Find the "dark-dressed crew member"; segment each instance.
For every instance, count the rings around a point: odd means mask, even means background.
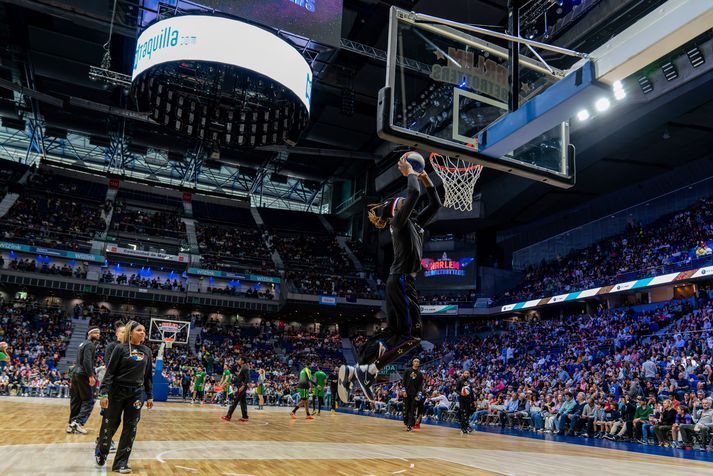
[[[94,388],[96,384],[95,364],[96,348],[96,343],[99,339],[100,335],[100,330],[97,326],[89,329],[87,339],[79,345],[79,349],[75,365],[72,371],[70,395],[70,408],[69,425],[67,428],[67,433],[77,433],[86,434],[87,431],[84,426],[90,415],[94,405]]]
[[[406,370],[403,375],[404,397],[404,421],[407,431],[411,432],[415,423],[417,406],[418,404],[417,399],[422,390],[424,378],[419,369],[420,362],[418,358],[413,359],[411,368]]]

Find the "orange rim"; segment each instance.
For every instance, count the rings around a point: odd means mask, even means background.
[[[481,165],[474,165],[466,167],[460,168],[447,167],[439,164],[434,161],[434,157],[443,155],[432,152],[429,156],[429,160],[434,168],[451,172],[459,172],[461,173],[468,172],[484,167]]]

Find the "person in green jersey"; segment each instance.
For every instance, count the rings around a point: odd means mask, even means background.
[[[222,387],[222,391],[221,406],[225,406],[227,402],[228,398],[229,389],[231,384],[232,378],[232,374],[230,370],[230,366],[226,363],[224,365],[224,369],[221,380],[218,386]]]
[[[320,366],[318,364],[317,369],[314,375],[315,384],[316,384],[313,390],[313,414],[316,410],[318,415],[321,415],[321,409],[324,404],[325,385],[327,378],[327,374],[321,370]],[[318,408],[316,408],[317,402],[318,404]]]
[[[8,354],[8,343],[6,342],[0,342],[0,362],[5,362],[10,365],[10,358]]]
[[[264,405],[264,395],[265,389],[264,385],[266,379],[265,370],[261,368],[258,371],[257,386],[256,391],[259,401],[258,406],[258,410],[262,410]]]
[[[202,405],[204,402],[204,384],[206,373],[202,367],[198,366],[194,375],[193,382],[193,388],[192,403],[195,403],[197,397],[199,397]]]
[[[292,411],[290,416],[294,419],[296,419],[296,413],[299,409],[301,405],[303,405],[307,414],[306,419],[313,419],[309,411],[309,394],[310,386],[315,384],[312,378],[310,367],[304,367],[300,372],[297,388],[300,400]]]

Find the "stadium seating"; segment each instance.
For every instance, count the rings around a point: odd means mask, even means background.
[[[30,179],[18,199],[6,215],[0,221],[2,225],[2,238],[6,240],[33,245],[87,251],[92,247],[90,242],[98,232],[104,232],[107,223],[102,219],[101,212],[102,189],[85,182],[46,172],[36,172]]]
[[[0,395],[59,397],[68,397],[69,383],[67,376],[57,370],[59,359],[63,356],[72,333],[71,321],[66,313],[60,310],[27,303],[19,305],[0,304],[0,339],[9,343],[8,352],[11,362],[0,364]]]
[[[632,226],[627,233],[605,239],[585,249],[574,251],[565,257],[527,269],[524,279],[519,285],[501,295],[497,302],[513,302],[555,295],[664,273],[688,269],[713,259],[713,253],[708,243],[713,241],[713,197],[708,197],[683,211],[663,217],[646,226]]]

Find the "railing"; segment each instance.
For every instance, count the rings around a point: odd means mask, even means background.
[[[561,288],[557,289],[538,292],[537,295],[533,294],[524,295],[520,294],[513,296],[500,297],[493,302],[493,305],[507,304],[531,299],[542,298],[549,296],[569,293],[587,289],[620,283],[648,277],[657,276],[690,270],[707,266],[713,264],[713,254],[699,258],[690,260],[684,260],[674,263],[663,265],[649,267],[641,269],[604,277],[579,285],[568,285],[569,290]]]

